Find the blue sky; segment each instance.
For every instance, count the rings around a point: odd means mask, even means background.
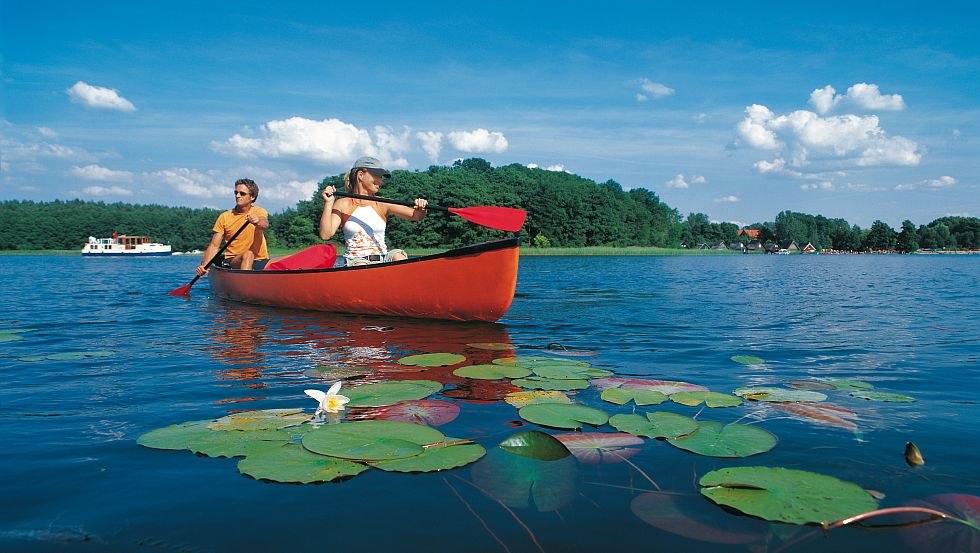
[[[842,218],[866,228],[879,218],[897,229],[905,218],[919,225],[947,215],[980,216],[980,20],[966,2],[849,2],[793,3],[671,2],[391,2],[357,3],[271,2],[61,2],[0,0],[0,94],[0,199],[77,199],[232,208],[232,182],[246,175],[261,185],[260,204],[275,213],[309,197],[322,177],[341,173],[360,155],[375,155],[393,169],[421,170],[461,158],[481,157],[496,165],[519,163],[652,190],[684,215],[700,211],[713,220],[746,224],[773,220],[781,209]]]

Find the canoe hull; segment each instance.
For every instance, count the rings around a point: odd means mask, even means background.
[[[243,271],[214,268],[208,273],[211,286],[217,296],[225,299],[253,304],[319,311],[469,321],[496,321],[504,315],[512,302],[516,284],[519,255],[519,239],[513,238],[465,247],[430,256],[423,256],[386,264],[376,264],[357,267],[285,271]]]

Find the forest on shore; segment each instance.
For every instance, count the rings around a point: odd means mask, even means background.
[[[649,246],[671,248],[712,247],[719,244],[747,243],[750,239],[736,224],[711,222],[704,213],[692,213],[684,217],[648,189],[636,188],[626,191],[614,180],[599,183],[570,173],[531,168],[517,164],[494,167],[484,159],[470,158],[445,166],[432,166],[425,170],[395,170],[382,188],[381,195],[395,199],[427,198],[431,203],[450,207],[497,206],[524,208],[529,214],[520,235],[526,247]],[[210,238],[212,225],[220,210],[211,209],[95,202],[78,200],[42,202],[11,200],[0,202],[4,230],[0,235],[0,250],[80,250],[89,236],[107,237],[113,234],[148,235],[155,241],[173,245],[174,251],[203,250]],[[898,230],[877,219],[868,230],[839,219],[783,210],[772,221],[751,224],[743,228],[758,230],[758,241],[786,244],[794,240],[800,248],[809,243],[819,250],[854,251],[980,250],[980,219],[973,217],[943,217],[918,226],[906,219]],[[474,224],[459,217],[432,211],[422,222],[388,221],[387,242],[395,248],[455,247],[503,237],[504,233]],[[328,184],[343,188],[343,175],[325,177],[312,197],[282,212],[271,214],[267,237],[272,247],[299,248],[321,242],[316,231],[323,204],[319,191]]]

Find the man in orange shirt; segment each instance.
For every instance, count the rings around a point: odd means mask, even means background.
[[[214,224],[212,238],[204,254],[202,264],[197,267],[196,271],[199,276],[208,272],[205,265],[218,251],[222,242],[230,239],[243,225],[251,223],[254,228],[245,230],[226,247],[222,264],[233,269],[250,270],[262,270],[269,259],[264,232],[269,226],[267,210],[253,204],[259,195],[259,187],[253,180],[244,178],[236,181],[234,189],[236,203],[235,208],[221,213]]]

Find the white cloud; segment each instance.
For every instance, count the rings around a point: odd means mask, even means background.
[[[78,81],[70,88],[65,91],[73,101],[89,107],[101,109],[107,109],[126,112],[131,112],[136,111],[136,108],[130,101],[119,95],[119,90],[90,85],[82,81]]]
[[[227,183],[219,183],[213,175],[202,173],[193,169],[181,168],[173,168],[155,172],[151,176],[161,179],[167,185],[174,188],[179,194],[200,198],[211,198],[226,195],[230,196],[231,185]]]
[[[121,171],[113,170],[93,164],[82,167],[75,166],[68,172],[73,176],[87,180],[106,181],[117,181],[128,180],[133,177],[133,173],[126,171]]]
[[[737,130],[740,137],[752,148],[768,150],[774,150],[781,147],[774,131],[769,127],[775,116],[765,105],[753,104],[745,109],[746,117],[738,125]]]
[[[837,95],[835,89],[829,85],[813,91],[810,97],[810,102],[821,116],[827,113],[840,104],[851,105],[861,109],[872,110],[900,111],[905,109],[906,105],[902,96],[898,94],[882,95],[877,84],[857,83],[848,88],[845,94]]]
[[[804,191],[812,191],[816,190],[823,191],[831,191],[835,190],[835,186],[832,182],[828,181],[821,181],[819,182],[805,183],[800,185],[800,189]]]
[[[904,191],[914,190],[922,188],[931,189],[940,189],[953,187],[958,183],[957,179],[951,176],[943,176],[933,179],[926,179],[916,183],[899,184],[894,187],[895,190]]]
[[[92,162],[98,160],[97,156],[83,149],[71,147],[53,143],[24,143],[14,140],[8,140],[0,137],[0,148],[6,161],[32,162],[42,159],[53,159],[72,162]]]
[[[37,128],[38,133],[43,137],[48,138],[55,138],[59,135],[52,129],[46,126],[42,126]]]
[[[420,143],[423,150],[426,154],[431,163],[437,163],[442,147],[443,133],[434,131],[420,131],[415,134],[416,138]]]
[[[472,153],[502,153],[508,149],[508,141],[502,133],[498,132],[491,132],[485,129],[480,128],[472,131],[454,131],[449,133],[447,138],[450,144],[456,149],[463,152]]]
[[[82,192],[87,195],[94,196],[131,196],[134,194],[131,190],[117,186],[106,187],[100,186],[90,186],[82,189]]]
[[[314,179],[305,181],[291,180],[287,182],[268,185],[260,185],[260,198],[263,200],[270,200],[283,203],[287,205],[294,204],[302,200],[309,200],[317,189],[319,185],[319,181]]]
[[[679,173],[672,179],[665,181],[665,184],[668,188],[685,189],[689,188],[690,184],[702,184],[708,181],[702,176],[693,175],[689,181],[684,175]]]
[[[334,118],[317,121],[301,117],[294,117],[284,120],[272,120],[260,126],[259,137],[249,137],[236,134],[224,142],[211,142],[211,148],[216,151],[247,158],[262,157],[274,158],[287,157],[299,157],[332,164],[346,166],[362,155],[381,157],[379,149],[372,140],[369,132]],[[386,134],[383,140],[390,137]]]
[[[671,95],[675,93],[674,89],[670,88],[663,84],[651,81],[648,79],[644,78],[639,80],[640,87],[642,92],[637,94],[636,97],[638,101],[647,101],[650,97],[657,99]]]
[[[565,168],[563,164],[554,164],[552,165],[547,167],[546,170],[556,172],[566,172]]]
[[[698,113],[694,118],[694,119],[698,124],[702,124],[706,121],[708,117],[706,113]]]
[[[713,201],[716,203],[732,203],[739,202],[741,199],[733,195],[723,196],[724,197],[715,198]]]

